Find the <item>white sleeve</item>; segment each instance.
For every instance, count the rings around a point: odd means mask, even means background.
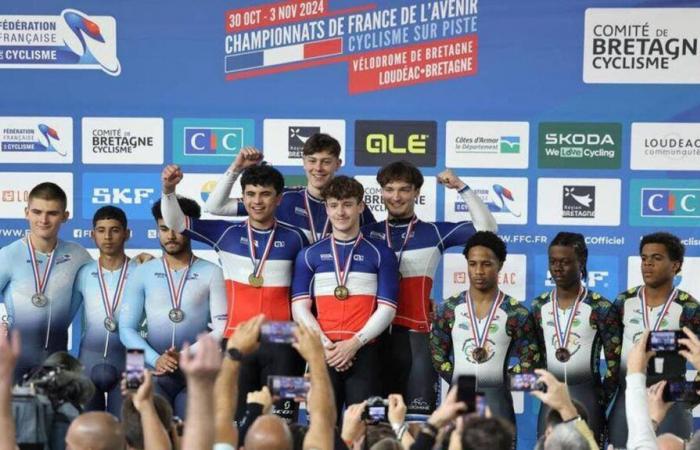
[[[186,217],[179,204],[175,192],[161,196],[161,213],[163,217],[164,224],[170,229],[180,233],[184,231],[186,227]]]
[[[498,226],[494,217],[482,200],[474,191],[469,188],[467,188],[459,192],[459,194],[466,204],[471,215],[472,224],[477,231],[490,231],[494,233],[498,232]]]
[[[292,316],[294,321],[313,329],[319,333],[324,346],[328,346],[331,342],[322,331],[316,319],[311,312],[311,308],[312,300],[309,298],[292,301]]]
[[[646,383],[646,374],[634,373],[626,375],[625,406],[628,432],[627,450],[657,450],[656,437],[648,411]]]
[[[363,345],[380,335],[383,331],[387,329],[395,317],[396,309],[388,305],[380,303],[363,328],[355,335]]]
[[[234,216],[238,215],[238,200],[229,198],[232,188],[240,173],[229,170],[227,170],[217,183],[214,190],[210,194],[205,204],[206,210],[212,214],[226,216]]]

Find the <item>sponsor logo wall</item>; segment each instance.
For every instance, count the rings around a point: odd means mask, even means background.
[[[700,204],[700,58],[700,7],[681,0],[666,0],[660,8],[642,8],[622,0],[609,0],[603,9],[589,0],[568,0],[566,7],[540,2],[459,0],[297,1],[243,0],[230,5],[173,0],[167,9],[155,2],[142,2],[137,9],[121,2],[91,5],[7,0],[0,23],[0,247],[22,237],[28,228],[24,215],[28,191],[40,181],[54,181],[66,189],[71,216],[60,235],[92,248],[91,219],[95,209],[110,203],[126,209],[133,234],[129,247],[158,251],[157,231],[149,209],[159,197],[161,165],[178,163],[186,175],[177,191],[203,205],[218,180],[245,145],[262,149],[266,162],[280,169],[289,185],[305,185],[301,153],[305,141],[314,132],[330,133],[341,142],[343,165],[339,172],[358,179],[365,186],[365,201],[379,221],[387,217],[374,176],[382,165],[404,159],[416,164],[426,178],[416,209],[421,219],[454,222],[471,219],[462,197],[437,183],[437,175],[448,166],[472,188],[494,215],[509,252],[501,287],[528,305],[531,298],[552,288],[547,279],[547,246],[558,231],[582,232],[589,240],[589,287],[611,297],[631,283],[619,274],[638,266],[627,259],[637,256],[640,236],[663,228],[682,238],[690,262],[682,275],[683,286],[700,298],[692,258],[700,258],[699,218]],[[438,269],[432,297],[439,300],[466,287],[466,263],[455,247]],[[519,396],[519,448],[533,448],[537,403]],[[240,180],[236,181],[232,197],[240,196]]]

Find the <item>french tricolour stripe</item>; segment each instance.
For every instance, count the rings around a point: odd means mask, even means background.
[[[322,57],[342,54],[343,48],[343,38],[330,39],[299,44],[228,56],[226,59],[226,73],[297,62]]]

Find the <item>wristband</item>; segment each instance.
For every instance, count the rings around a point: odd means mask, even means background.
[[[431,435],[432,437],[436,437],[439,430],[436,426],[428,422],[425,422],[421,427],[421,432]]]
[[[393,430],[396,436],[397,440],[401,441],[401,440],[403,436],[407,430],[407,425],[404,423],[400,424],[391,424]]]
[[[236,348],[234,347],[227,350],[227,354],[230,359],[234,361],[240,362],[243,358],[243,354]]]
[[[576,416],[570,419],[564,421],[561,423],[571,423],[577,421],[582,420],[581,416],[579,415]]]

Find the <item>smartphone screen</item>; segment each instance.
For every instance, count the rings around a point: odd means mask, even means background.
[[[700,396],[697,392],[700,388],[700,382],[695,381],[675,380],[668,380],[664,389],[662,396],[665,402],[674,402],[679,401],[684,402],[695,403],[700,402]]]
[[[528,391],[543,390],[544,386],[536,381],[539,379],[538,375],[531,373],[526,373],[524,374],[512,374],[510,377],[510,389],[514,391]]]
[[[471,375],[459,375],[457,382],[457,402],[463,402],[467,405],[467,409],[466,413],[476,412],[476,377]]]
[[[261,336],[260,338],[261,342],[283,344],[290,344],[296,341],[293,332],[296,327],[296,323],[289,321],[270,321],[262,324],[261,329]]]
[[[651,351],[660,352],[675,352],[679,350],[678,339],[682,332],[678,330],[666,330],[662,331],[651,331],[647,344],[647,349]]]
[[[303,377],[272,376],[268,376],[268,387],[273,397],[283,399],[293,399],[299,401],[305,400],[310,387],[310,381]]]
[[[143,376],[145,365],[144,349],[127,349],[126,358],[126,383],[127,389],[137,389],[143,381]]]

